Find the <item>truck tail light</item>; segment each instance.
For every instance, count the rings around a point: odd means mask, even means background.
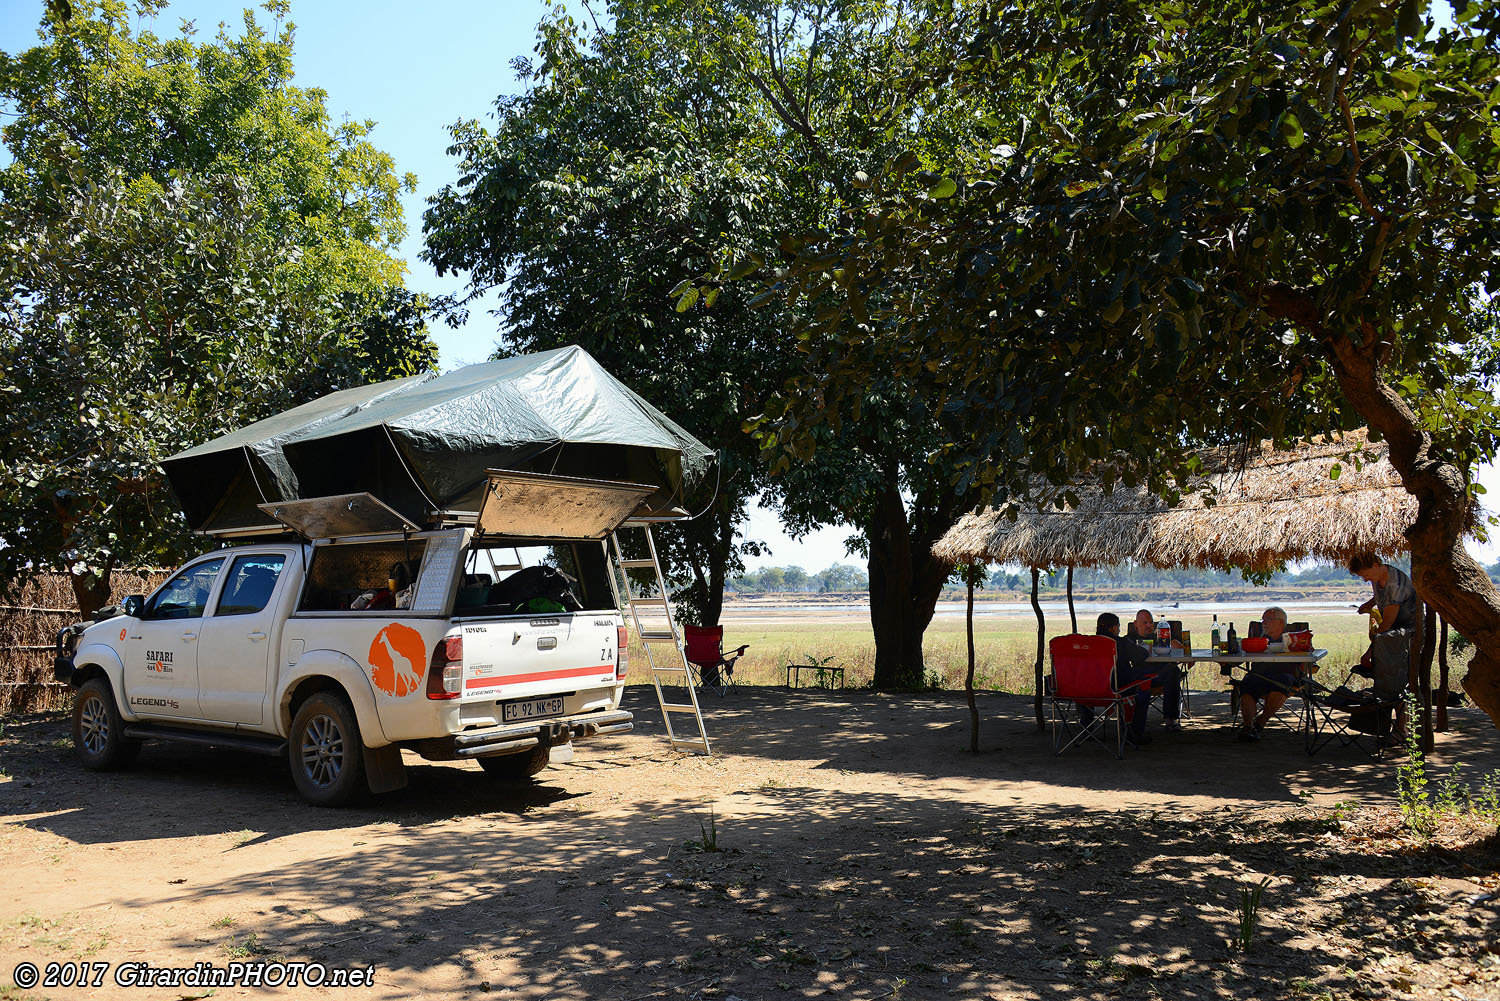
[[[629,658],[628,653],[629,632],[627,628],[620,625],[617,629],[617,647],[616,676],[617,680],[624,680],[628,671]]]
[[[445,700],[458,698],[462,693],[462,682],[463,640],[461,634],[443,637],[434,647],[428,674],[427,697],[433,700]]]

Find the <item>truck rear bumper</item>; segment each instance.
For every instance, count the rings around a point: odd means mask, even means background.
[[[598,735],[629,732],[633,727],[633,715],[627,710],[614,710],[554,719],[508,724],[467,731],[445,738],[421,741],[414,749],[428,758],[463,759],[499,754],[519,753],[540,746],[555,746]]]

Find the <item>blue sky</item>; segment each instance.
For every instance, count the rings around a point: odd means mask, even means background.
[[[442,280],[417,257],[421,247],[421,215],[426,199],[457,176],[447,150],[447,127],[457,120],[486,117],[498,95],[517,92],[518,84],[510,64],[516,57],[532,55],[536,25],[553,9],[541,0],[431,0],[417,4],[387,0],[293,0],[290,20],[296,25],[295,58],[297,83],[327,90],[329,111],[335,118],[372,119],[378,124],[370,140],[393,156],[398,172],[417,174],[418,190],[403,197],[409,234],[401,250],[410,270],[409,287],[437,295],[460,291],[463,280],[451,275]],[[847,528],[825,528],[798,542],[785,536],[773,511],[754,510],[745,534],[771,543],[772,555],[747,561],[751,566],[798,565],[815,572],[837,562],[861,563],[843,553]],[[498,325],[491,302],[474,308],[465,327],[456,331],[440,323],[432,331],[445,369],[484,360],[493,348]],[[176,33],[180,19],[193,19],[200,34],[212,39],[221,20],[238,35],[246,3],[227,0],[176,0],[151,27],[159,34]],[[34,45],[44,0],[0,0],[0,50],[14,52]],[[1500,506],[1500,475],[1488,467],[1479,476],[1491,492],[1487,506]],[[1492,544],[1477,551],[1486,562],[1495,560],[1500,548]],[[581,19],[581,0],[567,5]],[[269,16],[257,8],[257,17],[266,25]]]

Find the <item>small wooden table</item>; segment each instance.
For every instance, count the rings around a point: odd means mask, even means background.
[[[787,664],[785,668],[786,674],[786,686],[790,688],[800,687],[800,674],[805,671],[813,673],[815,680],[810,687],[833,689],[833,679],[837,679],[839,688],[844,688],[844,668],[835,666],[820,666],[813,664]]]

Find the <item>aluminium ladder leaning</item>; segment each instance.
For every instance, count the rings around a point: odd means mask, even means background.
[[[637,528],[643,532],[649,559],[626,559],[620,544],[619,531],[611,533],[604,545],[606,559],[611,565],[610,580],[617,608],[628,606],[638,636],[645,650],[671,748],[707,755],[711,753],[703,716],[697,699],[691,670],[685,656],[683,641],[675,619],[649,524],[632,522],[621,528]],[[655,574],[656,596],[640,597],[631,581],[630,572],[648,570]],[[673,724],[674,713],[680,717],[690,715],[696,722],[697,736],[680,735]],[[663,686],[670,688],[682,687],[687,693],[687,701],[670,702]],[[642,618],[642,609],[655,611],[649,626]],[[671,645],[672,653],[661,650],[659,659],[657,649]],[[664,622],[655,622],[658,615]]]

